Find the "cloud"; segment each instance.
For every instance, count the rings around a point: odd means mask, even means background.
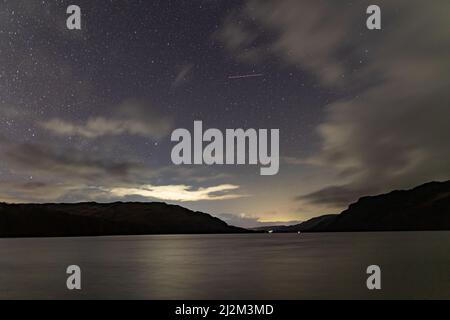
[[[211,187],[194,189],[192,186],[182,185],[171,185],[163,186],[145,185],[137,187],[122,187],[107,189],[110,194],[115,197],[140,196],[145,198],[149,198],[173,201],[187,202],[198,201],[225,200],[239,198],[244,196],[234,193],[227,193],[230,191],[238,189],[240,187],[235,185],[224,184]]]
[[[0,179],[0,201],[15,202],[42,202],[61,201],[65,202],[78,201],[109,201],[113,199],[140,197],[147,199],[154,199],[185,202],[223,200],[241,198],[247,195],[235,192],[240,186],[227,184],[219,184],[204,188],[196,186],[207,181],[224,179],[224,175],[214,175],[210,172],[201,172],[189,169],[183,170],[178,167],[151,167],[129,161],[114,161],[109,158],[101,158],[84,151],[33,143],[14,143],[0,136],[0,142],[2,149],[0,155],[0,162],[6,164],[13,177]],[[193,185],[180,184],[181,180],[189,180]],[[154,180],[158,185],[145,183]],[[163,174],[165,182],[160,181]]]
[[[296,200],[302,201],[304,200],[311,204],[320,205],[330,205],[340,207],[344,207],[350,205],[348,204],[357,199],[363,195],[369,195],[375,193],[375,189],[366,189],[356,188],[351,185],[339,185],[337,186],[329,186],[319,190],[303,195],[297,197]]]
[[[40,123],[41,127],[59,136],[78,136],[90,139],[106,136],[116,136],[126,134],[158,139],[163,137],[168,134],[173,125],[173,121],[170,117],[159,114],[152,108],[138,101],[130,100],[110,112],[111,116],[97,116],[88,118],[85,122],[76,123],[58,118],[54,118]]]
[[[11,181],[7,180],[5,181],[0,181],[0,186],[1,190],[0,197],[0,202],[18,203],[21,202],[23,198],[32,199],[40,198],[44,193],[46,198],[52,198],[54,195],[54,189],[48,190],[46,183],[38,182],[29,182],[19,183],[16,181]]]
[[[222,36],[228,48],[238,52],[251,48],[267,46],[266,55],[276,55],[285,65],[307,71],[321,82],[322,86],[345,93],[346,98],[331,103],[324,109],[324,120],[317,128],[317,133],[321,140],[320,150],[310,159],[304,159],[304,163],[334,170],[332,176],[323,178],[330,183],[322,189],[297,197],[299,201],[326,204],[332,207],[341,207],[355,201],[359,196],[417,185],[430,180],[450,180],[450,131],[448,123],[450,116],[449,100],[450,74],[446,70],[450,69],[448,33],[448,12],[450,5],[448,1],[425,2],[421,1],[381,1],[377,3],[382,9],[382,31],[368,31],[365,25],[365,10],[370,3],[363,0],[350,6],[335,1],[293,0],[261,1],[249,0],[240,12],[231,14],[222,29]],[[260,43],[261,36],[255,35],[257,24],[261,33],[269,34],[264,43]],[[290,163],[302,163],[302,160],[286,159]]]
[[[189,78],[192,73],[194,65],[192,64],[186,64],[181,67],[180,67],[174,80],[172,84],[172,87],[177,87],[184,83],[188,81]]]
[[[33,190],[37,194],[44,190],[42,194],[42,200],[47,195],[49,200],[54,199],[53,194],[65,195],[76,190],[87,189],[82,198],[88,197],[90,193],[90,188],[103,185],[129,184],[154,177],[159,170],[131,161],[117,161],[107,157],[99,157],[90,153],[68,147],[56,147],[40,143],[15,143],[0,136],[0,143],[2,147],[0,154],[0,162],[6,165],[8,171],[15,176],[19,183],[12,180],[8,183],[3,183],[0,189],[4,194],[7,190],[10,194],[25,196],[25,190]],[[2,182],[8,181],[8,175],[4,175]],[[23,184],[23,180],[28,181]],[[31,192],[27,195],[32,196]]]
[[[221,29],[213,34],[213,39],[217,40],[223,43],[227,49],[237,60],[250,63],[259,62],[263,59],[266,49],[255,45],[255,44],[260,38],[257,31],[253,29],[254,25],[249,22],[244,13],[234,12],[225,19],[225,20]],[[242,24],[244,20],[248,23]]]
[[[281,158],[281,161],[286,164],[291,165],[301,165],[308,164],[306,160],[302,158],[286,156],[285,156]]]
[[[103,158],[89,152],[84,152],[73,148],[34,143],[16,143],[0,136],[0,145],[2,146],[0,154],[0,161],[3,165],[2,176],[0,180],[0,201],[17,202],[79,201],[79,199],[94,200],[98,197],[105,196],[99,186],[122,185],[127,185],[138,181],[152,178],[157,171],[141,164],[128,161],[115,161],[107,157]]]
[[[83,199],[92,199],[92,193],[96,189],[87,185],[75,183],[68,184],[60,182],[52,182],[32,181],[20,183],[19,181],[0,181],[0,202],[17,203],[42,202],[58,201],[64,197],[78,195],[81,193],[85,195]]]
[[[172,171],[167,167],[152,169],[142,165],[130,162],[115,162],[108,159],[97,158],[75,150],[57,150],[47,145],[30,143],[16,144],[10,143],[0,137],[3,148],[0,159],[4,163],[9,164],[9,169],[22,175],[25,182],[16,179],[0,181],[0,201],[15,202],[25,202],[70,201],[80,199],[99,201],[124,198],[137,196],[142,198],[184,202],[228,200],[244,197],[245,195],[234,192],[240,186],[227,184],[221,184],[204,188],[178,184],[159,185],[141,184],[136,183],[157,177],[160,172],[164,172],[168,177],[172,174],[179,175],[179,170]]]
[[[56,118],[50,120],[42,123],[42,127],[58,135],[67,136],[80,136],[86,138],[96,138],[108,135],[121,135],[123,134],[138,135],[146,137],[159,137],[165,134],[165,130],[161,131],[160,129],[143,122],[134,120],[127,120],[109,119],[102,117],[97,117],[93,118],[89,118],[84,124],[76,124]]]
[[[344,70],[338,56],[338,44],[346,42],[350,23],[346,18],[350,16],[348,7],[331,1],[297,0],[286,0],[268,1],[248,0],[240,11],[231,13],[226,19],[221,29],[216,33],[216,37],[224,43],[226,48],[235,55],[238,59],[251,62],[256,62],[274,55],[280,58],[288,65],[297,66],[314,74],[326,83],[335,83],[339,81]]]
[[[301,223],[301,221],[286,221],[282,222],[278,221],[264,222],[260,222],[260,218],[246,215],[244,214],[216,214],[216,216],[224,221],[230,225],[237,226],[245,228],[254,228],[267,226],[284,225],[293,225]]]
[[[90,157],[73,150],[69,152],[66,150],[58,152],[50,147],[39,144],[23,143],[25,144],[6,145],[2,157],[3,161],[9,163],[12,168],[17,168],[36,176],[46,176],[63,178],[78,179],[97,181],[103,179],[117,179],[126,180],[133,170],[138,168],[138,165],[124,162],[110,162]]]

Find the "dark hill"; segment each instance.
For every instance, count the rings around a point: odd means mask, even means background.
[[[357,202],[350,205],[349,208],[338,215],[332,215],[317,217],[295,226],[291,226],[284,232],[294,232],[298,231],[313,232],[356,231],[409,231],[432,230],[450,230],[450,181],[444,182],[433,182],[422,185],[410,190],[395,191],[385,194],[360,198]]]
[[[321,230],[327,227],[337,216],[338,215],[330,214],[329,215],[325,215],[317,217],[312,218],[302,223],[295,225],[283,227],[284,228],[274,231],[277,232],[307,232],[316,229],[321,229]]]
[[[118,203],[107,204],[89,203],[67,204],[0,204],[0,237],[40,237],[73,236],[129,235],[152,234],[201,234],[224,233],[234,233],[249,232],[244,229],[230,226],[221,220],[204,213],[192,211],[182,207],[163,203]]]

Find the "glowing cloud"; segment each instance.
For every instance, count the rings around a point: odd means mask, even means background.
[[[222,200],[233,199],[243,197],[243,195],[228,193],[229,191],[238,189],[239,186],[228,184],[221,185],[195,189],[191,186],[183,185],[173,185],[161,186],[145,185],[135,188],[126,187],[122,188],[113,188],[108,190],[112,196],[118,197],[135,196],[141,196],[147,198],[154,198],[164,200],[186,202],[199,201]]]

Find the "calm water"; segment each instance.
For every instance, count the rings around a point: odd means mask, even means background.
[[[401,233],[354,233],[304,234],[208,235],[144,236],[120,237],[42,239],[0,239],[0,299],[24,298],[51,299],[55,298],[134,299],[290,299],[335,298],[429,298],[450,299],[450,232],[405,232]],[[82,291],[75,292],[66,290],[66,266],[77,263],[82,269]],[[382,291],[375,292],[366,290],[366,267],[372,264],[380,265],[382,272]]]

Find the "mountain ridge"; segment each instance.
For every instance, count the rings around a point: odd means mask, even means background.
[[[275,232],[352,232],[375,231],[427,231],[450,230],[450,180],[441,182],[437,181],[428,182],[407,190],[395,190],[382,194],[370,196],[365,196],[360,198],[339,214],[333,215],[327,215],[315,217],[300,224],[286,227]]]
[[[230,226],[223,221],[206,213],[190,210],[184,207],[157,202],[146,203],[142,202],[119,202],[109,203],[82,202],[78,203],[64,203],[54,204],[50,203],[36,204],[0,204],[0,237],[45,237],[78,236],[132,235],[159,234],[200,234],[223,233],[236,233],[251,232],[246,229]]]

